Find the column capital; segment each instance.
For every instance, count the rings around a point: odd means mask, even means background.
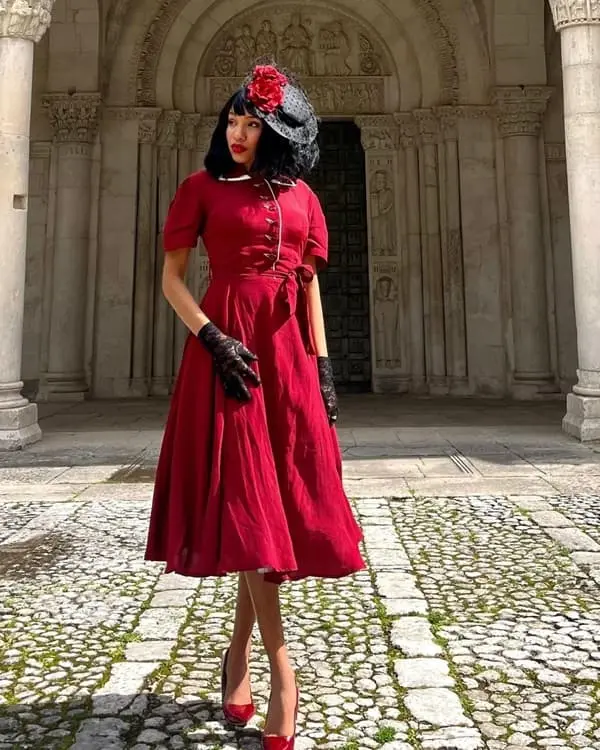
[[[413,148],[417,146],[417,141],[418,131],[417,122],[411,112],[399,112],[394,115],[395,122],[397,123],[399,130],[400,142],[403,148]]]
[[[160,118],[158,119],[157,140],[158,145],[162,146],[173,147],[177,146],[178,132],[178,125],[182,117],[182,113],[177,110],[168,110],[162,112]]]
[[[427,145],[434,144],[439,141],[440,131],[440,122],[435,110],[431,109],[416,109],[414,113],[418,126],[418,130],[420,138],[422,144]]]
[[[142,143],[156,144],[158,133],[158,123],[162,113],[161,108],[147,107],[134,107],[136,118],[138,121],[138,141]]]
[[[438,119],[442,137],[446,141],[454,141],[458,140],[458,133],[457,124],[460,117],[461,113],[458,107],[450,106],[439,106],[441,107],[436,107],[434,111]]]
[[[356,123],[361,131],[361,142],[365,151],[375,150],[382,151],[389,151],[397,149],[399,144],[399,129],[393,115],[375,115],[371,116],[361,116],[356,118]]]
[[[218,117],[214,116],[202,116],[198,123],[196,131],[196,148],[205,154],[208,151],[211,139],[218,122]]]
[[[582,25],[600,24],[600,0],[549,0],[550,5],[556,29],[560,30],[569,26]]]
[[[61,93],[43,95],[43,104],[47,109],[51,125],[54,131],[54,139],[58,142],[75,142],[92,143],[97,131],[101,101],[100,93],[77,93],[72,95]]]
[[[540,86],[507,86],[494,88],[492,99],[494,106],[500,134],[503,138],[518,135],[537,135],[541,128],[543,116],[546,110],[547,104],[553,92],[552,87]]]
[[[0,4],[0,37],[7,37],[18,38],[35,42],[39,42],[50,25],[52,8],[54,0],[3,0]]]
[[[194,113],[185,113],[182,116],[178,124],[178,144],[180,148],[190,150],[195,149],[197,144],[197,130],[202,120],[202,115]]]

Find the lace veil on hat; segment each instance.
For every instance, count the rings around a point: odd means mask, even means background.
[[[271,62],[256,65],[243,84],[246,91],[248,100],[252,103],[256,111],[256,115],[282,137],[301,147],[307,148],[317,140],[319,121],[306,93],[292,74]]]

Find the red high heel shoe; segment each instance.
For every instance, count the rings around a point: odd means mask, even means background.
[[[229,653],[229,648],[223,654],[222,660],[221,683],[222,709],[225,719],[230,724],[239,727],[244,727],[255,714],[256,710],[252,701],[250,704],[239,704],[225,703],[225,698],[227,683],[227,664]]]
[[[296,703],[294,721],[294,734],[290,737],[263,734],[262,743],[263,750],[294,750],[295,745],[296,725],[298,712],[299,698],[299,691],[297,687],[296,692]]]

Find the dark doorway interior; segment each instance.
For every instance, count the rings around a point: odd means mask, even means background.
[[[311,176],[309,182],[321,200],[328,224],[330,238],[329,266],[320,276],[326,318],[328,345],[338,388],[341,392],[363,392],[371,390],[371,363],[369,309],[369,289],[365,161],[360,139],[360,130],[353,122],[322,122],[320,135],[321,157],[319,166]]]

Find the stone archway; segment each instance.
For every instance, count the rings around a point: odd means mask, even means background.
[[[105,111],[103,158],[111,170],[118,170],[130,201],[130,222],[135,240],[130,267],[131,292],[124,292],[121,318],[133,310],[131,326],[122,328],[119,382],[129,395],[166,392],[175,370],[183,335],[158,291],[157,272],[160,255],[160,222],[176,184],[201,165],[218,111],[250,66],[251,55],[274,53],[299,73],[323,119],[350,120],[359,128],[363,152],[368,229],[365,250],[368,259],[372,388],[379,392],[417,391],[464,393],[470,386],[466,368],[465,285],[476,283],[472,273],[464,275],[460,193],[472,189],[470,177],[459,173],[458,131],[473,132],[471,108],[454,104],[479,92],[471,65],[466,76],[457,37],[469,36],[467,25],[448,32],[441,0],[418,0],[377,13],[361,0],[313,0],[301,6],[297,0],[281,0],[249,4],[244,0],[215,3],[185,0],[154,0],[136,11],[143,15],[156,5],[152,20],[138,27],[135,43],[117,54],[114,70],[127,68],[128,73],[108,88],[116,104]],[[98,393],[115,393],[114,365],[99,356],[95,374]],[[99,279],[109,287],[115,277],[112,248],[104,241],[100,256]],[[98,315],[98,350],[115,348],[115,334],[108,315]],[[206,263],[199,255],[192,271],[192,286],[199,295],[208,278]],[[489,119],[490,111],[482,109],[482,118]]]

